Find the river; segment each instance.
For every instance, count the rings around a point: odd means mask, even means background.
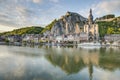
[[[11,46],[0,45],[0,80],[119,80],[120,78],[120,48],[109,48],[91,49],[87,49],[72,47],[49,47],[45,46],[33,47]]]

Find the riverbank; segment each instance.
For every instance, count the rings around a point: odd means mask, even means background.
[[[8,43],[4,42],[0,42],[0,45],[6,45]]]
[[[86,45],[79,46],[79,44],[69,43],[45,43],[47,42],[41,43],[27,43],[25,44],[21,42],[8,42],[10,43],[6,42],[0,42],[0,45],[4,45],[15,46],[58,46],[62,47],[69,46],[74,46],[83,48],[86,47],[92,47],[90,48],[94,47],[97,48],[95,47],[99,48],[98,47],[97,45],[88,45],[90,46]],[[113,44],[115,45],[111,44],[102,44],[98,46],[101,47],[120,47],[120,45],[119,45],[115,44],[117,45]],[[82,44],[83,44],[83,43],[82,42]]]

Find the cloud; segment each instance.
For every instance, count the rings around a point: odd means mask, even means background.
[[[31,0],[35,3],[41,3],[43,1],[41,0]]]
[[[40,19],[39,17],[40,22],[46,24],[46,25],[50,23],[52,20],[57,19],[63,15],[65,15],[63,14],[67,11],[64,11],[64,7],[60,5],[56,4],[57,5],[54,5],[50,7],[46,10],[42,10],[41,12]]]
[[[38,22],[40,17],[39,18],[39,14],[40,10],[35,11],[37,10],[33,8],[28,8],[21,6],[17,7],[16,8],[17,14],[18,14],[16,18],[17,19],[17,23],[21,24],[22,27],[22,25],[25,26],[29,26],[36,25],[40,25],[40,22]]]
[[[40,25],[40,22],[36,21],[39,20],[38,13],[40,13],[36,11],[38,11],[41,9],[37,10],[36,9],[31,7],[27,7],[27,5],[23,3],[25,3],[30,4],[30,0],[28,3],[27,0],[24,1],[24,0],[19,1],[19,2],[16,0],[11,0],[13,1],[9,0],[0,0],[0,26],[1,24],[0,28],[4,30],[6,31],[7,30],[10,29],[10,30],[16,27],[17,28],[28,26],[36,25]],[[5,29],[5,28],[3,29],[3,26],[7,27],[6,28],[6,30]],[[6,5],[7,4],[9,5]],[[1,27],[2,25],[2,28]],[[9,27],[11,28],[8,28]]]
[[[3,31],[1,32],[5,31],[9,31],[15,29],[16,29],[16,27],[12,27],[4,25],[1,25],[0,23],[0,32]]]
[[[85,9],[81,9],[78,13],[84,17],[88,18],[89,13],[89,9],[87,8],[83,8]]]
[[[48,0],[55,3],[59,2],[59,0]]]
[[[95,13],[98,17],[99,15],[103,15],[107,14],[120,12],[120,1],[118,0],[114,0],[106,1],[107,0],[103,1],[97,4],[95,4],[92,6],[94,11],[95,12],[97,13]]]

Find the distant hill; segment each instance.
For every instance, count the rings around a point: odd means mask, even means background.
[[[41,33],[44,28],[37,26],[31,26],[33,27],[28,27],[12,30],[14,31],[11,31],[0,33],[0,35],[16,35],[29,34],[41,34]]]
[[[113,14],[108,14],[101,17],[97,18],[96,17],[96,21],[112,21],[115,17],[115,15]]]
[[[106,34],[120,34],[120,16],[118,17],[110,18],[106,19],[98,20],[95,22],[98,23],[99,27],[99,32],[101,37],[102,37]]]
[[[53,26],[57,21],[56,19],[54,20],[49,24],[46,26],[45,27],[42,31],[41,33],[43,33],[47,31],[50,31]]]

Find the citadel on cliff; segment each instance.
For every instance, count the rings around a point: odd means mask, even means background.
[[[91,8],[89,14],[88,18],[89,19],[85,18],[77,13],[71,12],[67,12],[66,15],[62,16],[54,25],[51,30],[46,32],[45,34],[48,38],[49,40],[54,41],[59,41],[57,42],[64,41],[78,41],[76,42],[85,41],[98,41],[99,39],[99,38],[98,24],[96,24],[93,20],[92,10]]]

